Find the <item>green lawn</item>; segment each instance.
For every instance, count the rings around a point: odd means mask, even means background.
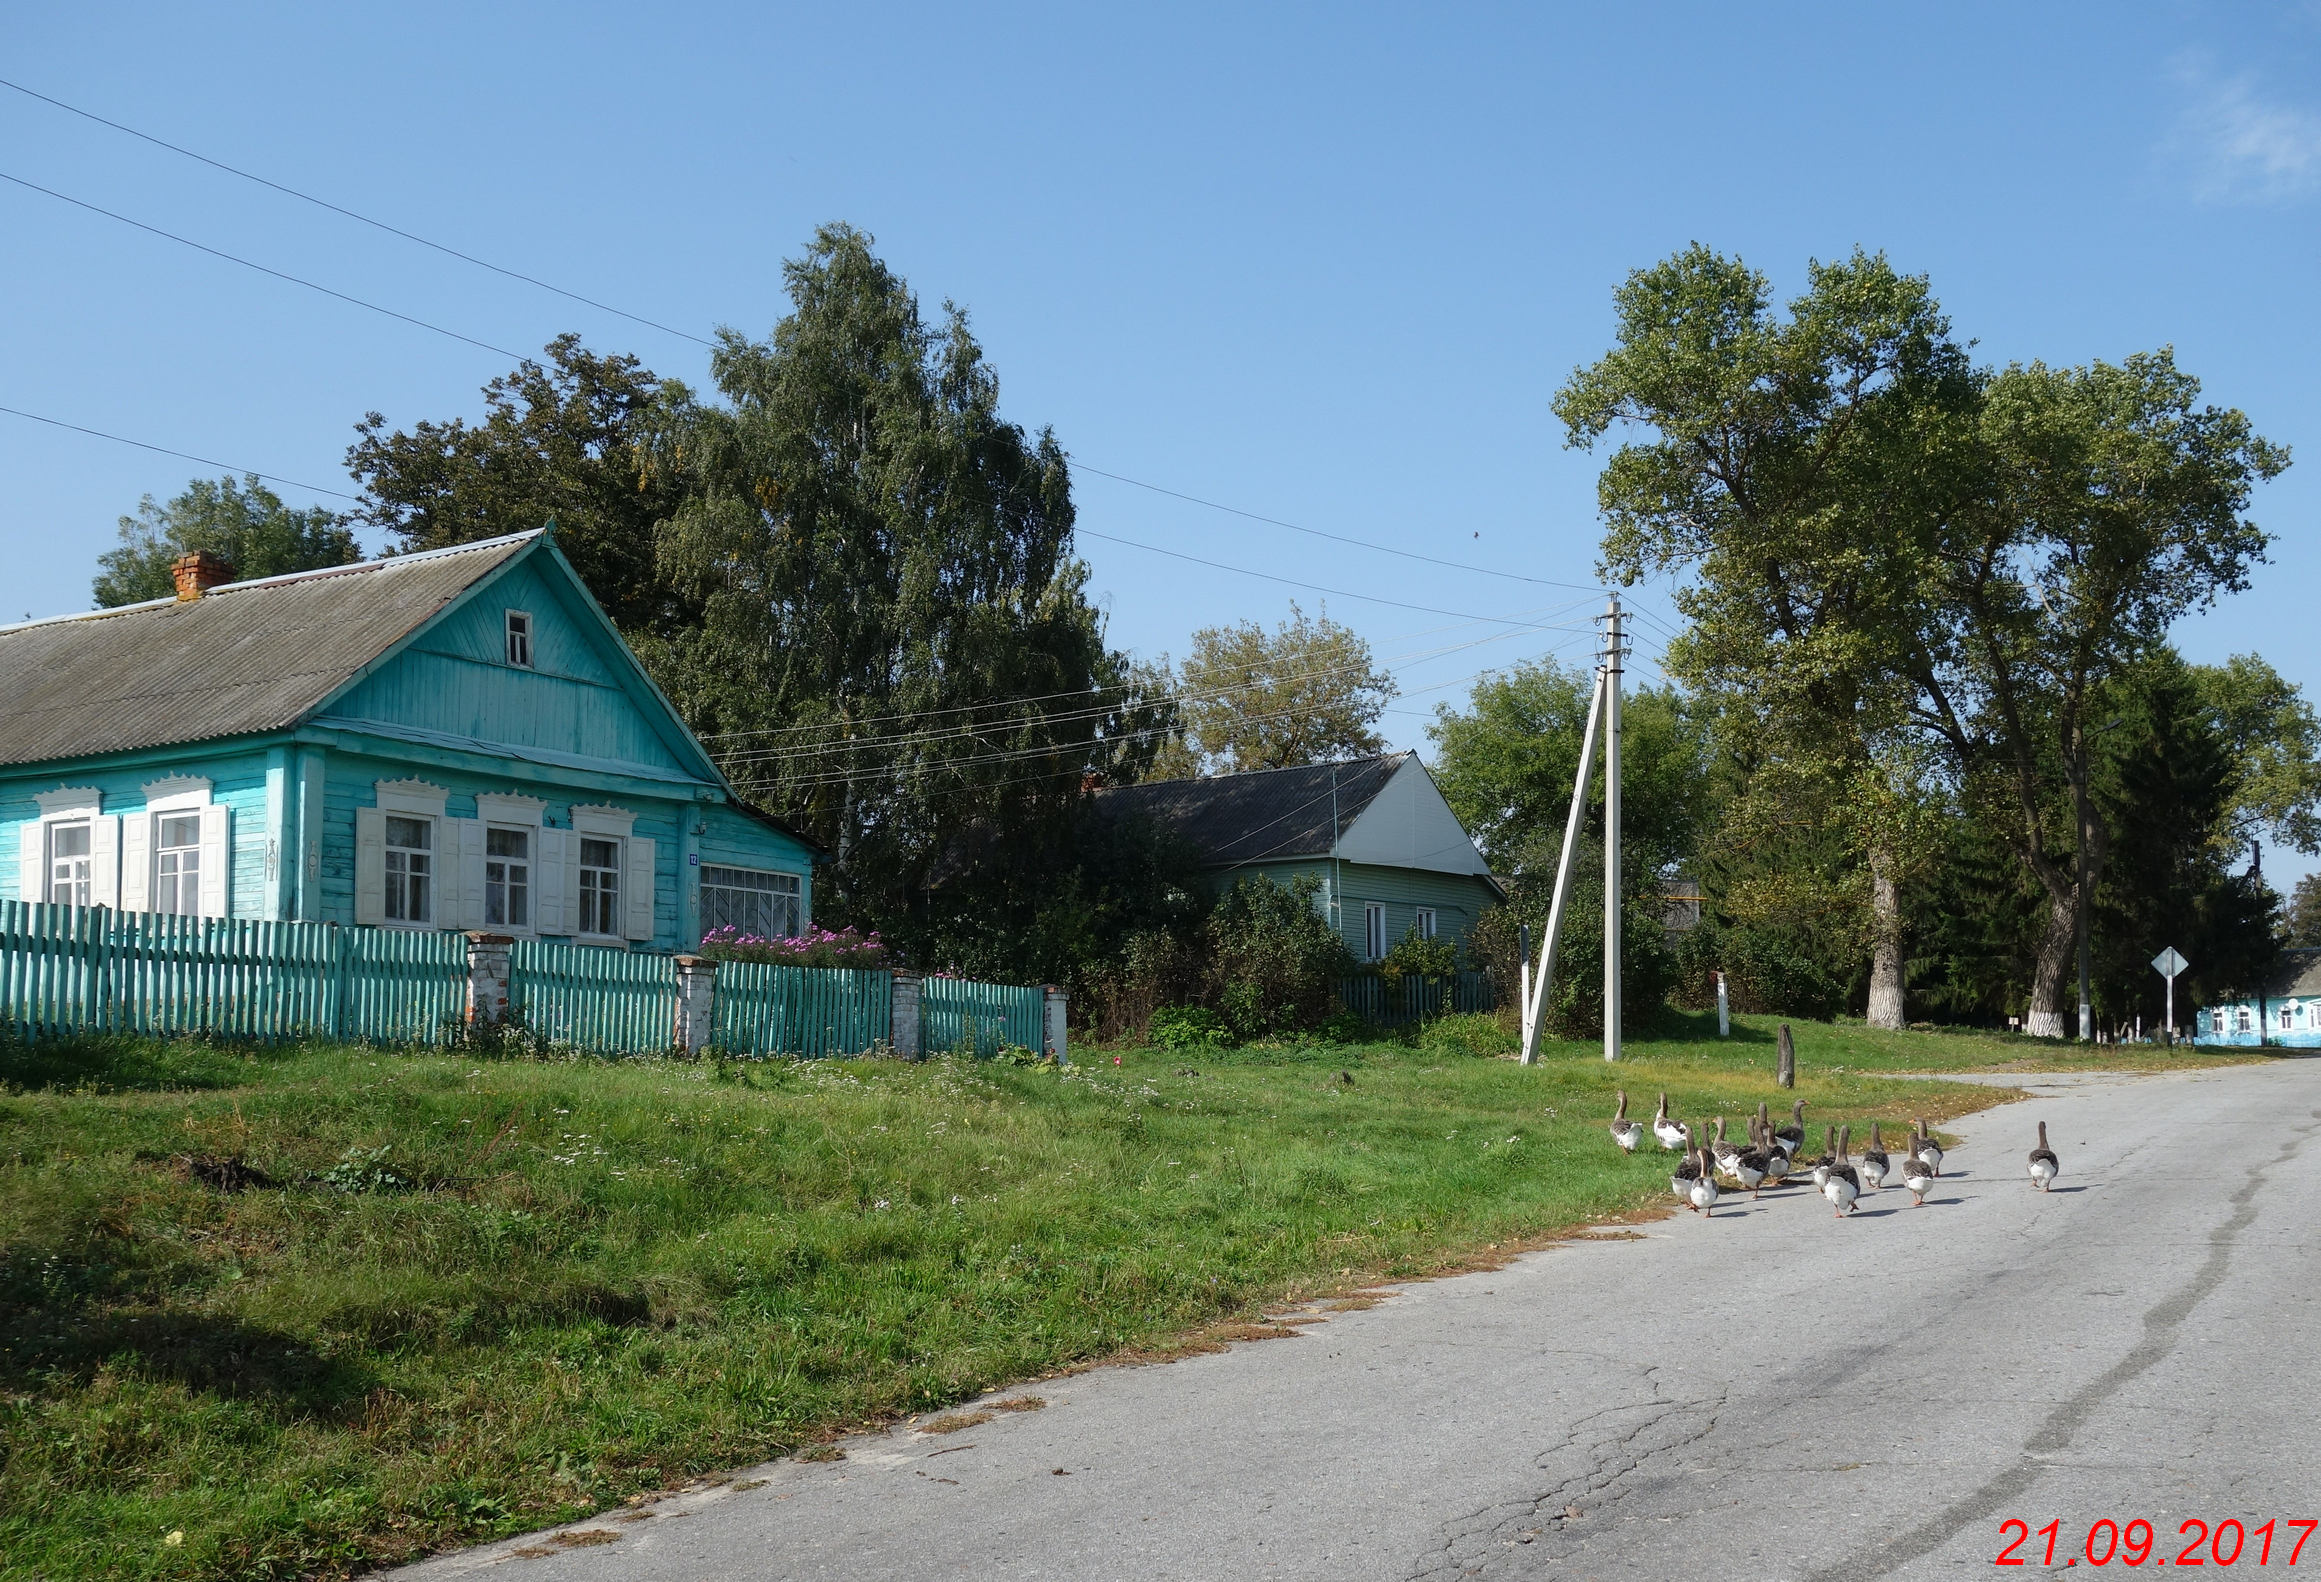
[[[715,1065],[495,1060],[317,1047],[255,1053],[190,1043],[0,1048],[0,1577],[247,1577],[331,1575],[580,1515],[632,1493],[788,1451],[850,1426],[945,1405],[997,1384],[1133,1351],[1159,1351],[1288,1298],[1453,1268],[1588,1221],[1665,1203],[1665,1160],[1620,1157],[1603,1132],[1615,1080],[1648,1112],[1658,1089],[1691,1117],[1774,1099],[1772,1026],[1750,1018],[1730,1042],[1679,1035],[1639,1042],[1617,1069],[1583,1046],[1555,1046],[1536,1070],[1487,1057],[1503,1034],[1398,1045],[1237,1052],[1196,1060],[1149,1051],[1089,1054],[1070,1072],[944,1061]],[[1993,1092],[1900,1074],[2065,1058],[2015,1041],[1799,1025],[1800,1094],[1813,1121],[1946,1117],[1995,1100]]]

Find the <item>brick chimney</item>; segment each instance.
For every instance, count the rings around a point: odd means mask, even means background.
[[[171,565],[179,602],[201,598],[209,589],[232,582],[234,569],[219,556],[203,551],[180,556]]]

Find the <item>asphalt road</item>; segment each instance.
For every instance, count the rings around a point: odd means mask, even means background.
[[[1646,1227],[1643,1239],[1580,1242],[1529,1255],[1500,1271],[1410,1286],[1373,1309],[1336,1315],[1298,1335],[1164,1366],[1107,1369],[1024,1389],[1050,1404],[941,1438],[896,1434],[850,1442],[843,1462],[774,1465],[583,1528],[620,1538],[564,1549],[548,1535],[448,1556],[401,1573],[415,1581],[495,1570],[533,1582],[700,1578],[841,1579],[1616,1578],[1828,1582],[1989,1574],[2007,1518],[2060,1525],[2053,1565],[2061,1572],[2099,1518],[2154,1523],[2153,1563],[2179,1556],[2182,1523],[2321,1518],[2321,1060],[2151,1078],[2076,1080],[1954,1125],[1966,1141],[1922,1211],[1891,1187],[1842,1224],[1808,1188]],[[2063,1162],[2055,1192],[2035,1193],[2023,1168],[2041,1118]],[[2296,1532],[2279,1527],[2271,1566],[2283,1568]],[[2046,1538],[2015,1551],[2038,1568]],[[2321,1538],[2299,1560],[2321,1575]]]

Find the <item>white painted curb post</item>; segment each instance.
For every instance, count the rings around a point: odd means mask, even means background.
[[[1730,1029],[1727,983],[1725,974],[1720,970],[1715,973],[1719,1033],[1719,1037],[1729,1037]]]
[[[511,936],[478,931],[467,933],[468,977],[465,1013],[469,1026],[502,1025],[508,1018],[510,1003],[510,958]]]
[[[1050,985],[1044,987],[1046,1051],[1060,1066],[1069,1064],[1067,1045],[1067,994],[1064,988]]]
[[[915,971],[900,968],[892,970],[890,1043],[897,1058],[915,1060],[923,1058],[921,1003],[923,975]]]
[[[672,1043],[687,1056],[696,1056],[711,1044],[714,1034],[715,983],[719,964],[715,959],[695,955],[681,954],[675,957],[677,997]]]

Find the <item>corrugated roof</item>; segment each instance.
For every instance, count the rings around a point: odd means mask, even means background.
[[[1343,762],[1105,789],[1099,792],[1099,806],[1112,813],[1143,815],[1189,842],[1211,866],[1332,853],[1338,835],[1374,800],[1409,754],[1403,753]]]
[[[160,601],[0,629],[0,765],[88,756],[281,729],[295,723],[366,666],[540,536],[531,532],[454,548],[213,588],[199,600]]]
[[[2284,958],[2269,990],[2270,998],[2296,997],[2303,998],[2321,997],[2321,951],[2309,948],[2292,948],[2284,952]]]

